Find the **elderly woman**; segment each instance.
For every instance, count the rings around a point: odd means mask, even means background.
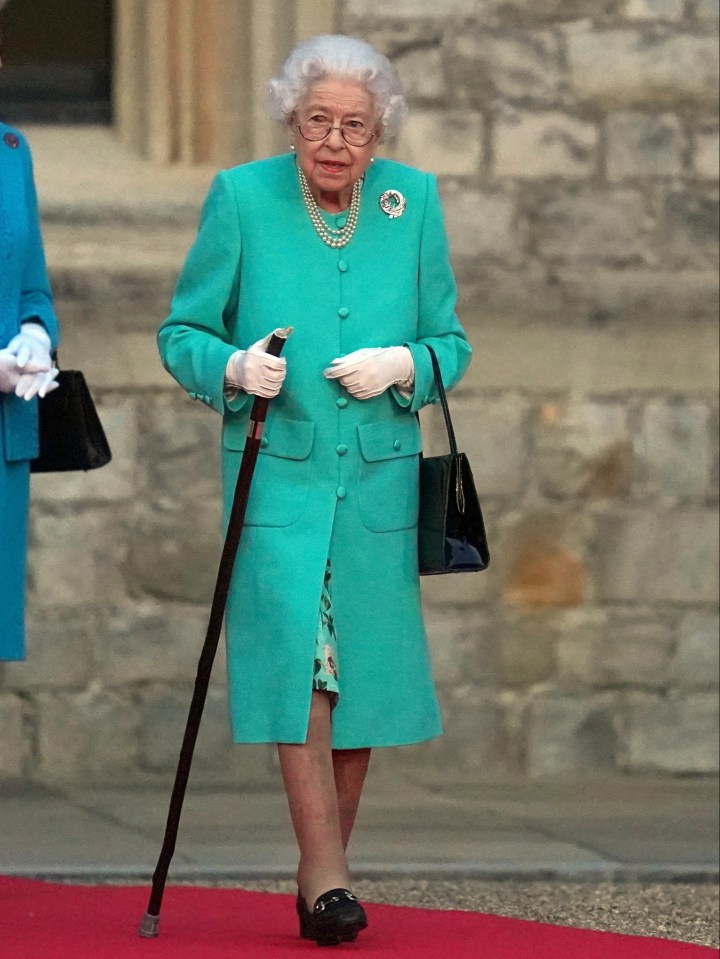
[[[406,107],[389,61],[365,42],[341,36],[313,38],[295,49],[270,87],[273,110],[286,128],[291,152],[221,172],[215,179],[158,343],[164,364],[190,395],[222,413],[223,478],[227,512],[237,477],[253,394],[272,398],[229,599],[226,628],[232,728],[235,742],[275,742],[300,853],[297,906],[301,935],[325,945],[354,939],[368,919],[352,893],[346,854],[372,747],[418,743],[442,733],[422,619],[417,558],[418,470],[421,436],[415,412],[436,399],[428,345],[436,351],[446,386],[456,384],[468,365],[471,350],[454,312],[456,295],[435,179],[431,175],[374,156],[382,137],[395,133]],[[280,359],[265,353],[270,332],[278,326],[294,328]]]
[[[45,264],[30,154],[27,144],[18,132],[0,122],[0,660],[19,660],[24,658],[24,608],[30,461],[38,455],[38,398],[55,388],[51,351],[56,343],[58,329]],[[0,0],[0,11],[6,3]]]

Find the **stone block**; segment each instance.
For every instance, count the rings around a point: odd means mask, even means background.
[[[490,18],[495,23],[513,27],[519,25],[529,25],[539,22],[552,21],[573,21],[598,16],[597,0],[478,0],[476,7],[476,16],[481,19]]]
[[[638,191],[626,189],[568,191],[542,204],[538,210],[536,222],[538,252],[542,255],[560,263],[594,262],[622,266],[643,263],[647,258],[648,234],[652,225],[647,212],[644,198]]]
[[[135,401],[124,396],[110,394],[97,401],[97,409],[113,455],[112,461],[101,469],[88,472],[40,474],[33,475],[33,496],[36,501],[47,503],[77,503],[85,501],[107,502],[132,499],[136,492],[136,465],[138,438],[138,422]]]
[[[421,581],[423,600],[428,610],[436,606],[476,610],[488,603],[493,598],[491,586],[491,576],[484,575],[431,576],[423,577]],[[491,513],[486,519],[487,527],[492,521]]]
[[[492,693],[469,686],[461,686],[440,696],[445,730],[443,737],[415,747],[403,747],[394,758],[393,766],[400,764],[406,769],[418,768],[422,776],[441,774],[446,782],[448,776],[461,777],[466,774],[489,776],[502,775],[513,770],[506,725],[506,710],[500,699]],[[377,750],[378,754],[389,751]]]
[[[494,131],[494,172],[499,177],[531,180],[548,178],[577,180],[591,177],[597,168],[599,135],[596,125],[561,112],[547,111],[524,113],[507,110],[496,119]]]
[[[558,614],[553,612],[511,609],[503,610],[496,629],[496,641],[501,661],[500,681],[497,685],[503,687],[527,687],[550,680],[556,673],[556,645],[558,629]]]
[[[473,103],[485,105],[501,100],[546,105],[556,103],[560,97],[563,79],[558,38],[550,31],[536,31],[508,35],[479,26],[466,26],[452,35],[445,43],[453,86]]]
[[[568,50],[571,86],[577,96],[606,109],[648,105],[655,109],[674,106],[685,108],[690,104],[709,106],[717,102],[718,64],[717,36],[680,33],[651,32],[640,30],[599,30],[583,24],[568,31]]]
[[[697,176],[701,179],[716,182],[718,178],[720,169],[720,135],[716,126],[712,127],[702,127],[695,133],[694,143],[693,168]]]
[[[623,266],[617,268],[599,267],[589,261],[556,269],[556,294],[564,296],[563,312],[575,320],[601,331],[611,323],[622,324],[622,333],[611,332],[621,345],[613,366],[606,360],[608,343],[603,354],[599,352],[593,364],[582,371],[582,381],[595,380],[592,367],[602,363],[605,382],[614,379],[625,364],[624,355],[634,327],[644,339],[643,360],[633,360],[624,375],[633,372],[627,380],[628,389],[639,389],[650,368],[646,344],[650,329],[662,328],[662,337],[675,339],[675,349],[665,348],[663,355],[652,356],[652,365],[658,371],[654,376],[657,388],[683,391],[698,377],[704,384],[717,379],[717,342],[710,343],[707,323],[715,323],[718,312],[718,288],[716,274],[711,270],[673,270]],[[678,316],[682,316],[685,323],[693,323],[694,335],[690,337],[676,326]],[[597,388],[604,392],[602,383]]]
[[[443,189],[443,206],[454,263],[468,262],[470,276],[477,267],[477,260],[482,259],[483,263],[498,261],[506,265],[519,264],[523,255],[523,247],[527,229],[520,219],[516,199],[504,193],[481,191],[450,184]]]
[[[718,772],[718,701],[716,693],[695,693],[690,695],[652,696],[634,695],[628,704],[624,725],[621,755],[621,764],[626,771],[681,774],[709,774]]]
[[[564,499],[568,497],[585,496],[592,498],[622,496],[628,492],[632,481],[632,451],[625,407],[617,403],[574,402],[566,405],[546,403],[540,409],[536,427],[536,456],[535,469],[542,492],[549,497]]]
[[[592,525],[586,516],[537,511],[524,513],[501,530],[496,548],[496,573],[501,579],[504,599],[507,604],[529,610],[554,609],[569,609],[579,606],[584,602],[589,585],[589,572],[585,558]]]
[[[102,643],[103,630],[99,625],[97,613],[91,609],[37,608],[31,601],[26,618],[27,646],[27,661],[7,664],[5,682],[6,688],[24,691],[42,689],[84,689],[94,675],[95,663],[93,649],[96,639]]]
[[[418,110],[411,112],[399,136],[396,154],[405,163],[428,170],[440,176],[474,177],[479,173],[483,158],[483,119],[480,114],[465,110]]]
[[[689,508],[681,511],[637,510],[598,518],[597,569],[597,587],[601,598],[608,601],[691,604],[716,602],[718,586],[718,515],[716,511]]]
[[[146,470],[146,479],[153,501],[167,508],[180,503],[193,510],[197,503],[218,500],[221,494],[220,432],[221,418],[200,403],[174,391],[170,394],[153,398],[144,411],[143,430],[139,454],[141,468]]]
[[[134,587],[159,599],[177,600],[188,603],[208,603],[212,597],[222,545],[220,530],[221,516],[220,501],[212,500],[166,507],[160,504],[154,510],[144,509],[138,518],[131,539],[128,568]]]
[[[606,161],[608,178],[617,182],[629,179],[646,179],[650,177],[674,177],[682,174],[684,161],[685,142],[683,128],[678,118],[672,114],[652,115],[637,111],[628,111],[611,115],[608,119],[606,128],[607,138],[607,157]]]
[[[485,339],[494,329],[503,336],[519,328],[541,330],[547,321],[554,326],[568,315],[568,304],[557,282],[555,274],[545,264],[534,258],[525,258],[517,266],[505,265],[501,262],[492,262],[492,251],[478,260],[465,259],[460,253],[453,258],[454,266],[459,285],[458,309],[475,343],[483,348],[475,356],[471,371],[484,366],[484,376],[490,375],[496,357],[485,349]],[[521,383],[526,388],[528,379],[514,374],[506,381],[507,389]],[[527,231],[521,220],[514,238],[517,243]],[[530,365],[543,362],[536,354],[528,358]],[[452,242],[452,224],[448,222]]]
[[[25,732],[25,708],[22,699],[18,696],[0,693],[0,782],[6,779],[21,779],[25,773],[30,751],[29,742]]]
[[[720,622],[717,612],[693,611],[684,616],[680,624],[676,654],[672,666],[672,678],[683,688],[714,688],[718,686],[720,671]]]
[[[508,393],[502,396],[477,398],[458,396],[453,403],[453,424],[473,468],[476,485],[484,497],[515,497],[525,488],[527,478],[528,441],[526,427],[530,409],[527,400],[514,393]]]
[[[492,641],[492,629],[489,617],[478,615],[476,611],[464,610],[434,608],[429,610],[425,620],[436,682],[443,686],[452,686],[470,680],[489,686],[497,679],[496,657]]]
[[[643,411],[640,432],[636,446],[640,475],[648,492],[672,499],[703,499],[709,490],[714,462],[714,455],[712,431],[713,425],[711,412],[706,404],[668,400],[655,400],[648,403]]]
[[[142,767],[155,772],[170,772],[176,767],[192,693],[192,687],[174,688],[162,687],[153,685],[143,689],[139,695],[139,762]],[[209,691],[205,707],[196,751],[197,771],[217,772],[227,764],[232,747],[227,702],[225,691],[214,689]]]
[[[156,328],[145,331],[125,331],[113,330],[106,332],[96,324],[87,327],[71,322],[66,312],[64,316],[62,355],[63,362],[82,368],[91,389],[118,390],[135,390],[139,388],[154,388],[171,389],[174,383],[162,366],[156,346]],[[163,310],[152,314],[156,322],[167,311],[167,302]]]
[[[279,778],[274,762],[275,746],[264,744],[238,746],[232,743],[226,689],[211,688],[206,703],[193,762],[193,774],[206,783],[241,784],[243,791],[278,786]],[[180,688],[158,685],[145,687],[138,697],[138,706],[140,719],[139,744],[139,766],[148,774],[167,776],[175,772],[192,693],[190,686]]]
[[[683,19],[685,10],[685,0],[627,0],[624,10],[624,15],[631,20],[647,20],[678,21]]]
[[[630,685],[664,688],[668,682],[674,646],[673,631],[664,623],[639,614],[617,614],[578,630],[564,628],[558,647],[559,679],[565,684],[573,686],[605,687],[614,688]]]
[[[117,781],[123,779],[135,766],[137,755],[138,716],[135,704],[125,697],[92,686],[82,693],[74,694],[43,692],[36,697],[37,710],[39,763],[36,777],[45,782],[94,781]]]
[[[420,101],[433,101],[442,99],[447,93],[447,86],[444,74],[442,53],[440,48],[432,46],[408,51],[394,58],[393,64],[398,74],[402,88],[411,102]]]
[[[670,193],[667,198],[664,217],[665,237],[663,248],[665,262],[676,269],[717,269],[720,223],[720,204],[717,191],[678,190]]]
[[[587,696],[568,694],[550,689],[539,693],[532,698],[527,711],[527,739],[526,743],[527,773],[532,778],[538,778],[581,775],[590,773],[609,772],[615,767],[617,750],[616,709],[615,698],[610,693]]]
[[[37,513],[32,517],[32,532],[29,552],[30,590],[31,601],[36,608],[55,609],[59,607],[92,608],[107,604],[124,593],[123,565],[127,549],[126,535],[131,521],[130,508],[84,506],[81,512],[76,510],[58,515]]]
[[[720,0],[697,0],[695,8],[695,15],[700,19],[708,19],[717,20],[720,15]]]
[[[476,12],[477,0],[446,0],[441,6],[434,0],[346,0],[345,11],[349,15],[363,18],[380,17],[403,18],[412,19],[425,17],[435,19],[443,19],[455,16],[471,16]]]
[[[113,609],[103,615],[103,626],[96,645],[98,672],[104,684],[117,687],[137,682],[180,682],[193,680],[207,627],[209,613],[208,608],[178,604],[163,604],[146,599],[122,607]]]

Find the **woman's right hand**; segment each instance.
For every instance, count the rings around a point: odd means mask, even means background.
[[[6,350],[0,350],[0,393],[13,394],[28,401],[36,396],[43,398],[49,393],[58,388],[59,384],[55,381],[59,371],[55,368],[38,372],[27,372],[19,367],[16,355]]]
[[[285,358],[274,356],[266,352],[272,333],[245,350],[238,350],[230,358],[226,367],[225,380],[226,388],[238,390],[265,398],[274,398],[280,391],[287,372],[286,362]]]

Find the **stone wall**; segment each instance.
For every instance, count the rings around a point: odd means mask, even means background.
[[[476,351],[471,371],[453,396],[456,428],[476,472],[493,548],[493,567],[482,575],[438,578],[424,583],[428,623],[448,729],[442,741],[377,757],[418,777],[566,776],[618,772],[710,773],[717,768],[718,616],[717,197],[717,0],[344,0],[342,28],[375,42],[394,59],[410,95],[412,113],[394,155],[439,174],[461,293],[461,313]],[[50,260],[66,333],[66,352],[90,377],[115,451],[114,464],[94,475],[37,478],[32,523],[29,662],[0,669],[1,774],[49,781],[163,778],[173,768],[202,636],[218,550],[218,421],[206,408],[186,400],[158,366],[153,339],[191,232],[188,217],[137,207],[120,226],[89,206],[82,212],[45,203]],[[197,778],[262,785],[277,780],[270,747],[229,747],[221,663],[214,678],[198,755]],[[423,418],[431,451],[441,444],[440,419],[433,410]]]

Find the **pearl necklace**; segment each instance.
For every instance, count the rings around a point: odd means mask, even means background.
[[[311,221],[320,239],[328,246],[334,249],[340,249],[346,246],[353,237],[357,224],[360,206],[360,180],[356,181],[353,187],[350,205],[346,223],[342,228],[334,229],[328,226],[322,215],[305,176],[298,165],[298,174],[303,198]]]

